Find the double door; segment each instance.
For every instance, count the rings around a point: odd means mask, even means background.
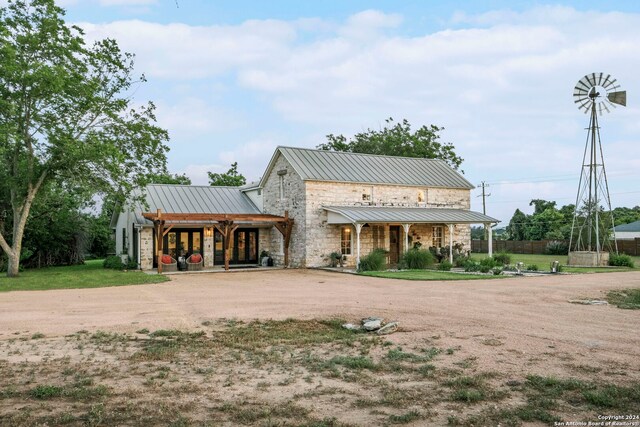
[[[202,229],[171,229],[163,238],[163,253],[169,255],[176,260],[180,257],[187,257],[195,253],[195,252],[202,253],[203,234]],[[155,238],[153,241],[154,267],[157,267],[156,246]]]
[[[231,244],[231,256],[229,262],[231,264],[258,264],[258,229],[237,229],[233,234],[233,238]],[[224,244],[224,236],[215,229],[214,238],[214,265],[223,265],[225,261]]]

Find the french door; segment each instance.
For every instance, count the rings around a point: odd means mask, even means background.
[[[230,264],[258,264],[258,229],[243,229],[234,230],[231,252]],[[225,260],[224,247],[224,236],[215,229],[214,238],[214,261],[215,265],[223,265]]]

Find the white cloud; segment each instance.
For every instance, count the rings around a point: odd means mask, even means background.
[[[636,151],[638,102],[640,86],[634,71],[640,68],[640,58],[636,53],[640,40],[640,14],[581,12],[568,7],[544,6],[522,12],[496,11],[479,15],[456,14],[449,29],[411,37],[395,34],[402,22],[402,16],[364,10],[341,23],[312,19],[292,21],[262,20],[227,26],[164,25],[140,21],[121,21],[102,25],[82,24],[90,37],[115,37],[124,49],[137,53],[137,69],[146,73],[156,85],[165,80],[175,85],[194,79],[207,79],[245,96],[247,114],[264,115],[254,104],[258,101],[274,117],[272,126],[291,140],[302,140],[309,134],[352,133],[377,126],[385,117],[406,118],[416,126],[433,123],[447,128],[442,140],[455,143],[458,153],[467,159],[463,166],[472,181],[557,175],[579,170],[587,120],[575,107],[570,93],[579,78],[591,71],[604,71],[617,77],[629,94],[629,109],[620,108],[601,120],[603,136],[615,151],[605,151],[609,171],[637,166],[627,153]],[[159,116],[173,134],[213,133],[236,126],[245,131],[233,141],[234,147],[218,145],[219,163],[225,165],[237,160],[242,169],[246,163],[252,177],[260,174],[274,146],[282,141],[259,137],[265,130],[246,126],[240,116],[229,112],[223,101],[202,93],[199,101],[192,92],[181,103],[159,105]],[[499,208],[499,200],[574,196],[574,183],[536,184],[495,191],[492,200],[500,216],[511,214],[514,204]],[[625,190],[624,184],[614,183],[612,192]],[[303,37],[313,31],[313,37]]]
[[[186,174],[191,180],[193,185],[208,185],[209,183],[208,172],[219,172],[223,170],[223,166],[218,164],[189,164],[177,173],[182,174]],[[225,172],[228,168],[224,170]]]

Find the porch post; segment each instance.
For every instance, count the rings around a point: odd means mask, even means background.
[[[356,244],[356,268],[359,268],[360,258],[360,235],[363,224],[359,223],[356,223],[355,225],[357,241]]]
[[[156,253],[157,261],[157,270],[158,274],[162,274],[162,264],[163,244],[164,222],[161,218],[162,213],[161,209],[157,209],[157,218],[154,222],[155,227],[156,231],[156,247],[157,255]]]
[[[215,225],[215,227],[224,237],[224,250],[223,248],[225,259],[225,270],[229,272],[230,252],[230,246],[231,240],[233,233],[238,227],[238,225],[234,225],[233,221],[228,220],[224,220]]]
[[[454,224],[448,224],[449,232],[449,262],[453,264],[453,230]]]
[[[485,223],[484,225],[486,230],[488,231],[488,255],[490,258],[493,254],[493,239],[492,235],[491,224],[489,223]]]
[[[293,225],[294,221],[292,218],[289,218],[288,211],[285,212],[284,220],[274,223],[274,225],[278,231],[282,234],[283,238],[284,254],[284,267],[288,269],[289,263],[289,249],[292,230]]]
[[[411,224],[405,223],[407,224],[402,224],[402,226],[404,230],[404,250],[406,253],[409,249],[408,244],[408,238],[409,230],[412,224]]]

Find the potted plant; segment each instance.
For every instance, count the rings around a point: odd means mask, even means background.
[[[264,267],[267,266],[273,266],[273,260],[272,260],[268,251],[263,250],[260,254],[260,265]]]
[[[341,252],[332,252],[329,256],[330,261],[331,263],[331,267],[337,267],[338,265],[343,268],[343,257]]]

